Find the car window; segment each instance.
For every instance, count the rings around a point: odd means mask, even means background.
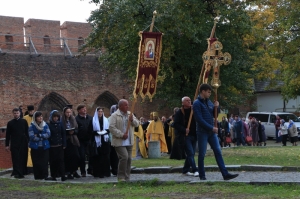
[[[297,116],[293,114],[278,114],[280,118],[285,120],[285,122],[288,122],[290,119],[294,121],[295,122],[300,122]]]
[[[252,114],[253,113],[249,114],[249,116],[254,117],[255,117],[257,121],[266,122],[268,122],[269,114],[260,114],[254,113]]]
[[[274,115],[270,115],[270,123],[275,123],[276,119],[276,116]]]

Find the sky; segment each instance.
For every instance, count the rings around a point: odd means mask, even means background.
[[[91,0],[47,0],[49,1],[43,0],[0,0],[0,15],[5,16],[20,17],[24,17],[24,24],[29,18],[51,20],[55,20],[60,21],[62,25],[65,21],[80,22],[86,22],[90,15],[91,11],[97,9],[98,6],[95,4],[90,4],[89,1]]]

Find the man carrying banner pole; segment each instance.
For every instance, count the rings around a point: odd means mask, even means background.
[[[198,162],[199,174],[200,180],[206,180],[204,165],[204,160],[207,148],[207,143],[209,143],[214,153],[216,161],[221,172],[224,180],[229,180],[237,177],[239,174],[230,174],[226,169],[218,139],[217,134],[218,133],[217,120],[219,105],[217,97],[217,90],[221,83],[219,79],[219,67],[223,64],[228,65],[231,61],[231,55],[228,53],[222,53],[221,51],[223,47],[221,42],[218,41],[218,39],[213,37],[214,35],[217,19],[215,21],[212,33],[208,41],[208,50],[203,54],[203,58],[204,62],[203,67],[205,67],[204,73],[201,72],[199,82],[203,81],[203,83],[199,88],[199,83],[196,90],[196,94],[199,92],[198,98],[194,102],[193,107],[194,115],[197,125],[197,130],[196,128],[198,143],[199,153],[198,158]],[[209,76],[209,71],[213,68],[213,76],[211,82],[214,89],[215,95],[215,101],[213,104],[209,99],[212,90],[211,86],[207,84]]]

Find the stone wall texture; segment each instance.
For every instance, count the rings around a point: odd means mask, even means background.
[[[23,106],[23,112],[25,112],[28,105],[34,105],[36,109],[44,112],[44,120],[48,120],[49,112],[54,109],[61,111],[68,104],[73,104],[74,114],[77,114],[76,107],[80,104],[85,104],[88,110],[88,114],[93,116],[96,107],[101,106],[105,108],[105,114],[108,118],[110,107],[123,98],[129,99],[130,105],[134,83],[128,82],[127,77],[120,72],[108,73],[106,69],[100,65],[95,54],[89,54],[85,56],[69,58],[64,53],[63,39],[66,39],[72,53],[78,53],[78,49],[91,30],[90,25],[86,23],[65,22],[60,26],[60,21],[55,21],[35,19],[30,19],[24,24],[24,18],[0,16],[0,47],[2,51],[0,57],[0,127],[6,126],[7,122],[12,119],[12,109],[21,105]],[[161,100],[154,99],[151,104],[147,99],[145,103],[140,100],[136,103],[134,111],[138,117],[144,116],[149,119],[149,113],[153,111],[157,111],[162,115],[170,116],[173,113],[171,109],[158,110],[158,105],[165,102]],[[10,154],[4,150],[4,142],[0,140],[0,168],[4,168],[11,167]],[[30,53],[29,35],[39,55],[38,57],[32,50]],[[5,137],[5,133],[1,133],[1,137]]]

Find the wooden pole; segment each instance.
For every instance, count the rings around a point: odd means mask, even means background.
[[[199,77],[198,82],[195,93],[194,98],[195,101],[197,98],[200,86],[202,83],[202,81],[201,81],[203,78],[204,68],[207,66],[205,65],[207,64],[203,63],[201,71]],[[217,22],[217,19],[214,20],[214,25],[211,32],[208,42],[208,46],[207,51],[211,50],[210,49],[210,41],[213,37],[214,36]],[[193,108],[190,113],[190,115],[187,127],[189,130],[191,122],[193,114]],[[186,135],[187,137],[187,134]]]
[[[153,13],[153,16],[152,21],[150,27],[150,31],[148,32],[152,32],[153,30],[155,19],[155,18],[157,14],[156,9]]]
[[[130,118],[132,116],[134,111],[135,105],[137,101],[137,98],[134,98],[131,108],[130,113]],[[126,130],[125,134],[128,134],[129,130],[129,129],[131,122],[128,117],[128,121]]]

